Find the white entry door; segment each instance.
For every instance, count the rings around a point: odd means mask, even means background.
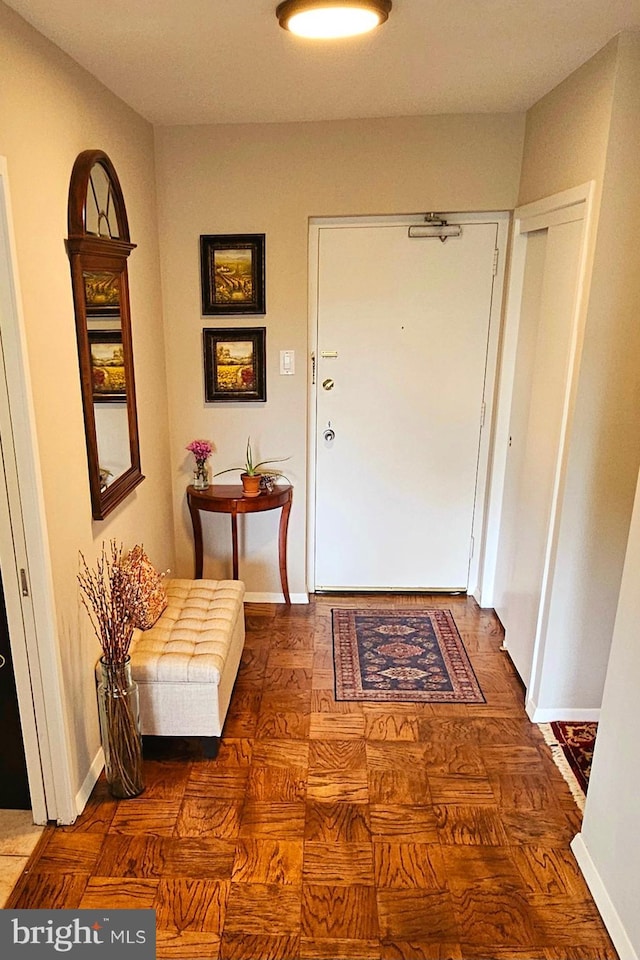
[[[415,589],[466,590],[468,579],[498,227],[496,223],[463,223],[461,237],[446,239],[409,238],[406,224],[338,226],[319,229],[316,373],[316,437],[315,589]]]

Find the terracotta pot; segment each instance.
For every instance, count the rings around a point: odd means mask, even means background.
[[[256,497],[260,495],[260,484],[261,478],[259,474],[251,475],[244,473],[241,474],[241,478],[243,489],[243,495],[247,497]]]

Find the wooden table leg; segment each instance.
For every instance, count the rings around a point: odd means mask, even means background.
[[[239,570],[238,561],[238,546],[237,523],[237,513],[231,513],[232,537],[232,547],[233,579],[235,580],[239,579],[238,574]]]
[[[200,514],[198,508],[189,499],[188,506],[192,522],[194,538],[195,564],[195,575],[194,579],[201,579],[203,574],[203,547],[202,528]]]
[[[291,605],[288,583],[287,568],[287,535],[289,518],[292,502],[291,498],[282,506],[279,528],[279,563],[281,583],[284,596],[285,603]]]

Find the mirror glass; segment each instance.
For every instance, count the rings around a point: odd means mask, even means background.
[[[90,171],[85,208],[85,229],[88,234],[117,240],[120,236],[120,229],[118,221],[117,205],[115,201],[112,183],[106,170],[102,163],[96,162]]]
[[[89,345],[100,489],[102,493],[131,466],[127,401],[127,384],[120,310],[120,284],[118,275],[108,271],[84,271],[85,300]]]
[[[134,246],[129,240],[126,212],[117,176],[107,157],[98,151],[87,151],[76,160],[70,188],[68,253],[70,258],[74,297],[93,516],[102,520],[143,478],[140,467],[127,275],[127,258]]]

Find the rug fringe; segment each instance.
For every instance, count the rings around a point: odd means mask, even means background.
[[[575,775],[565,755],[562,746],[558,742],[550,723],[537,724],[546,743],[550,748],[553,760],[569,787],[572,795],[577,805],[581,811],[584,811],[585,803],[585,795],[580,784]]]

